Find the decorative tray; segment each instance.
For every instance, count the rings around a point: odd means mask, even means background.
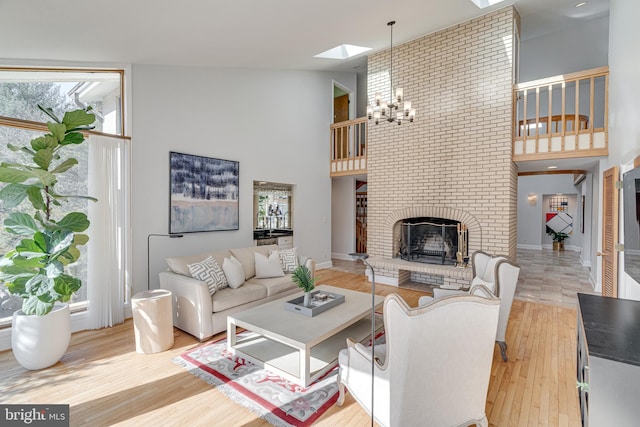
[[[312,317],[329,309],[341,304],[345,301],[345,296],[343,295],[325,291],[311,291],[311,302],[310,307],[304,307],[304,295],[298,297],[288,301],[285,304],[285,309],[291,311],[300,313],[309,317]]]

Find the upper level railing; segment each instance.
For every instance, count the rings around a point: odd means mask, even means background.
[[[331,137],[331,164],[330,175],[334,176],[363,174],[367,174],[367,118],[363,117],[352,120],[337,123],[330,125]]]
[[[608,156],[608,66],[600,68],[514,85],[512,160],[518,161],[597,156]],[[367,117],[356,119],[332,124],[330,140],[331,147],[330,176],[367,174]]]
[[[513,161],[569,158],[573,157],[604,156],[608,155],[608,131],[607,124],[608,106],[607,102],[608,88],[608,66],[585,71],[514,85],[514,130],[512,150]]]

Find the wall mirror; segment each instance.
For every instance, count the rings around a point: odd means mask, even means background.
[[[253,215],[254,221],[254,229],[257,230],[267,229],[271,230],[278,229],[292,229],[293,215],[292,207],[293,205],[292,200],[293,186],[290,184],[278,183],[263,181],[254,181],[253,185],[254,193]]]

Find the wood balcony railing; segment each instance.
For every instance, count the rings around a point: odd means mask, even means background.
[[[579,157],[608,156],[608,66],[600,68],[514,85],[512,157],[513,161],[572,158]],[[330,162],[330,176],[367,174],[367,117],[363,117],[333,124],[330,128],[331,157]]]
[[[331,162],[330,176],[336,176],[363,174],[367,174],[367,156],[366,152],[367,140],[367,118],[363,117],[352,120],[337,123],[330,125],[331,139]]]
[[[595,69],[514,85],[514,132],[512,150],[512,161],[551,159],[608,155],[608,131],[607,124],[608,66]]]

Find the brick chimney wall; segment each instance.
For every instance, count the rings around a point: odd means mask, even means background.
[[[514,7],[508,7],[393,48],[393,89],[402,86],[406,100],[410,100],[417,111],[416,122],[401,124],[382,122],[376,126],[370,121],[368,155],[368,253],[375,256],[394,257],[394,237],[390,219],[411,208],[423,213],[440,209],[462,211],[474,219],[480,227],[482,236],[470,235],[470,253],[478,249],[516,257],[516,222],[517,166],[511,161],[512,109],[512,94],[515,30],[519,18]],[[368,96],[371,101],[377,91],[387,100],[390,95],[389,72],[389,49],[368,57]]]

